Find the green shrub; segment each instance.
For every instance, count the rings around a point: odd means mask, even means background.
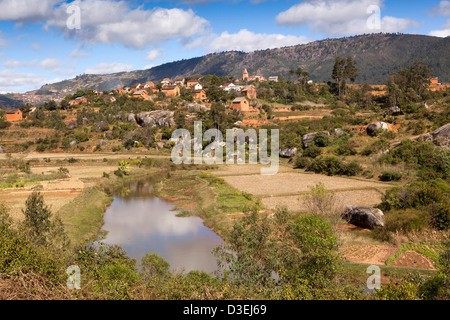
[[[307,171],[312,171],[316,173],[321,173],[326,174],[331,176],[334,175],[343,175],[354,176],[362,172],[362,168],[358,163],[354,162],[347,164],[343,162],[339,159],[333,156],[331,157],[320,157],[313,160],[307,168]]]
[[[325,133],[321,132],[318,132],[314,140],[314,144],[319,147],[326,147],[330,145],[331,143],[329,136]]]
[[[395,187],[387,190],[379,207],[384,211],[397,210],[416,209],[426,213],[428,226],[440,230],[447,230],[450,226],[450,199],[448,196],[450,193],[450,188],[448,184],[441,179],[424,182],[416,182],[410,183],[404,187]]]
[[[320,148],[315,145],[311,145],[303,151],[303,157],[315,158],[319,156],[320,155],[322,151],[321,148]]]
[[[349,143],[345,144],[342,144],[337,147],[335,151],[337,155],[347,156],[356,155],[357,153],[357,151],[353,145]]]
[[[399,181],[402,177],[403,176],[400,172],[388,171],[383,171],[379,178],[382,181]]]
[[[304,169],[307,168],[310,164],[311,163],[311,159],[310,158],[302,157],[297,157],[295,161],[294,168]]]

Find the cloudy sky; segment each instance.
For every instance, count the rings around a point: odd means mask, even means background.
[[[107,0],[0,0],[0,93],[13,92],[23,92],[39,88],[43,84],[59,81],[85,73],[109,73],[145,69],[168,62],[200,56],[208,53],[232,50],[249,51],[308,43],[315,40],[367,33],[392,32],[431,35],[441,37],[450,36],[450,1],[386,0],[135,0],[128,1]]]

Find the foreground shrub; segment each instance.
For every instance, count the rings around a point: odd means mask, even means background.
[[[354,176],[362,172],[362,168],[358,163],[354,162],[347,164],[343,162],[339,159],[333,156],[331,157],[321,157],[314,159],[311,163],[307,168],[307,171],[312,171],[316,173],[321,173],[326,174],[330,176],[335,175],[341,175]]]

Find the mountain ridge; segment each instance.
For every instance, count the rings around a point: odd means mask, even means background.
[[[215,74],[220,76],[229,75],[238,78],[242,78],[242,71],[246,68],[250,75],[275,76],[290,78],[289,70],[295,69],[299,66],[309,71],[313,81],[331,81],[331,73],[336,56],[352,56],[356,61],[359,73],[356,83],[380,84],[386,81],[391,73],[416,61],[422,61],[428,64],[433,70],[434,75],[442,82],[450,82],[450,55],[446,54],[450,51],[450,37],[442,38],[424,35],[378,33],[320,40],[304,44],[280,48],[259,50],[251,52],[231,51],[212,53],[203,56],[166,63],[149,69],[100,75],[96,74],[85,74],[53,84],[47,84],[38,89],[35,94],[62,97],[79,89],[109,90],[131,85],[137,82],[158,81],[164,78],[189,77],[195,74]]]

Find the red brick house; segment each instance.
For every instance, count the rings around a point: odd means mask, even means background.
[[[252,99],[256,99],[257,97],[256,88],[253,86],[248,86],[241,90],[241,91],[247,98]]]
[[[206,100],[207,98],[205,90],[201,89],[202,90],[192,90],[192,97],[196,100]]]
[[[87,103],[88,102],[86,98],[83,96],[84,97],[79,97],[75,99],[70,101],[69,104],[71,106],[79,105],[83,103]]]
[[[21,110],[17,109],[18,110],[6,110],[6,121],[19,121],[23,119],[23,115]]]
[[[248,112],[250,111],[250,107],[249,102],[246,97],[239,97],[234,100],[233,101],[231,107],[232,110],[237,110],[243,112]]]
[[[180,90],[178,86],[176,85],[166,85],[161,88],[161,92],[163,92],[167,97],[172,96],[180,96]]]

